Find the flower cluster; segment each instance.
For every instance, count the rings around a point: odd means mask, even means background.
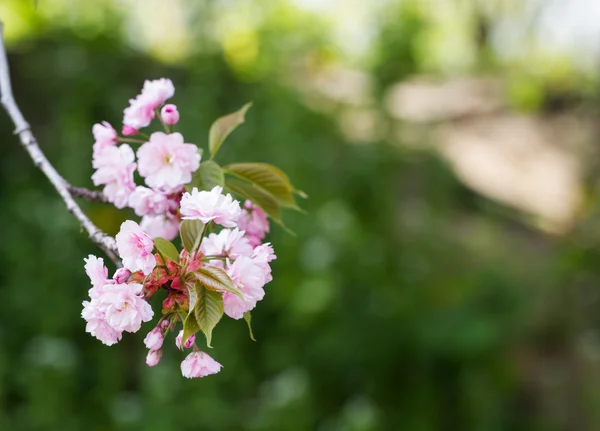
[[[143,324],[155,318],[149,301],[160,289],[163,293],[160,318],[143,340],[148,351],[146,362],[149,367],[160,363],[165,338],[173,331],[175,345],[179,350],[192,349],[181,364],[181,373],[188,378],[202,377],[219,372],[221,365],[197,346],[196,331],[204,332],[207,346],[211,347],[212,330],[224,314],[233,319],[245,319],[250,326],[249,313],[265,295],[264,286],[272,280],[270,262],[276,258],[272,246],[262,242],[269,231],[269,222],[263,206],[252,202],[254,195],[246,190],[258,190],[274,202],[291,202],[291,193],[295,191],[285,176],[271,165],[246,163],[222,168],[213,161],[201,162],[201,153],[196,145],[185,142],[182,135],[171,130],[179,119],[177,106],[164,103],[174,95],[174,86],[168,78],[145,82],[142,91],[125,110],[121,135],[107,122],[94,125],[92,131],[94,139],[92,164],[95,170],[92,179],[95,185],[102,185],[106,199],[119,208],[130,207],[141,220],[139,224],[131,219],[123,222],[115,239],[122,265],[110,279],[103,259],[91,255],[85,259],[85,270],[90,280],[89,300],[83,302],[82,316],[86,322],[86,331],[106,345],[112,345],[121,340],[123,332],[138,332]],[[245,107],[241,111],[219,119],[211,132],[210,152],[213,157],[224,139],[243,119]],[[151,125],[157,118],[164,130],[145,134],[139,130]],[[243,204],[225,191],[224,187],[246,200]],[[146,185],[136,185],[134,179],[136,170]],[[225,173],[235,174],[234,183],[224,179]],[[171,243],[179,234],[182,248]],[[288,195],[281,195],[286,186]],[[135,152],[130,144],[139,146]]]

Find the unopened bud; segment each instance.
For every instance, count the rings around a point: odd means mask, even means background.
[[[119,268],[115,273],[113,277],[113,279],[117,284],[121,284],[126,282],[131,274],[132,273],[128,270],[124,268]]]
[[[145,347],[151,350],[157,350],[161,348],[164,340],[164,336],[160,328],[157,327],[150,331],[147,335],[144,340]]]
[[[124,125],[122,129],[122,134],[125,136],[131,136],[137,134],[137,129],[127,125]]]
[[[150,350],[146,358],[146,364],[151,367],[157,365],[160,361],[162,354],[162,350]]]
[[[162,108],[161,113],[161,117],[164,123],[168,125],[174,125],[178,123],[179,119],[179,113],[176,106],[172,104],[167,104]]]

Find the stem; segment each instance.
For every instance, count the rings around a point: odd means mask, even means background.
[[[114,263],[118,267],[123,266],[117,256],[117,249],[115,239],[103,232],[93,224],[75,201],[69,189],[70,185],[56,170],[46,157],[34,136],[28,123],[23,116],[13,96],[8,62],[5,49],[3,35],[3,25],[0,21],[0,90],[1,98],[0,102],[15,125],[15,133],[18,137],[21,145],[29,155],[35,165],[49,180],[63,200],[69,212],[77,219],[92,241],[98,245]]]
[[[168,134],[170,133],[170,129],[168,125],[165,124],[158,108],[156,108],[155,111],[155,113],[166,132]]]
[[[131,143],[138,144],[142,144],[146,143],[146,141],[139,139],[122,137],[118,137],[117,140],[118,142]]]
[[[228,258],[224,256],[205,256],[200,259],[203,261],[218,260],[222,260],[224,261]]]

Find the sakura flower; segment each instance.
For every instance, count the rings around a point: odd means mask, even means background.
[[[134,191],[135,187],[133,176],[136,166],[134,162],[135,157],[133,151],[130,146],[125,144],[120,146],[111,146],[103,148],[94,157],[93,162],[93,166],[97,171],[92,175],[93,185],[105,185],[103,192],[107,199],[118,208],[122,208],[126,206],[130,194]]]
[[[218,373],[223,366],[214,360],[214,359],[204,352],[191,352],[181,364],[182,375],[187,378],[195,378],[204,377],[209,375]]]
[[[95,124],[92,129],[93,137],[94,135],[95,142],[93,146],[93,157],[96,158],[102,150],[107,147],[114,146],[117,144],[117,139],[118,135],[116,131],[108,122],[104,121],[100,124]]]
[[[106,322],[104,313],[97,308],[97,301],[93,300],[91,302],[85,301],[83,302],[84,308],[82,312],[82,316],[86,321],[86,331],[98,339],[104,344],[109,346],[119,342],[122,336],[122,331],[118,331],[116,330]]]
[[[184,344],[185,349],[186,348],[190,348],[194,345],[195,339],[195,334],[190,335]],[[181,345],[183,334],[183,330],[181,330],[177,336],[175,341],[177,348],[181,350],[182,349]]]
[[[125,136],[132,136],[136,134],[137,134],[138,130],[133,127],[126,125],[125,124],[122,128],[122,132],[121,133]]]
[[[130,106],[124,110],[124,117],[123,124],[137,130],[144,127],[148,126],[155,117],[155,109],[159,108],[167,99],[173,96],[174,92],[174,86],[170,80],[162,78],[162,79],[151,81],[145,81],[142,91],[136,98],[130,100]]]
[[[160,361],[162,354],[162,350],[150,350],[147,355],[146,360],[146,364],[151,367],[157,365]]]
[[[156,265],[155,257],[152,253],[154,246],[154,242],[138,224],[131,220],[127,220],[121,224],[120,231],[115,237],[119,255],[122,259],[125,268],[133,272],[141,270],[147,276]]]
[[[234,229],[222,229],[218,234],[212,233],[203,239],[201,246],[201,251],[204,256],[220,256],[229,257],[234,259],[241,255],[252,256],[253,250],[243,232],[236,228]]]
[[[164,123],[168,125],[174,125],[178,123],[179,119],[179,113],[176,106],[172,104],[167,104],[162,108],[161,113],[161,117]]]
[[[149,304],[143,298],[141,294],[143,286],[137,283],[131,283],[129,284],[114,284],[104,286],[101,296],[92,302],[96,302],[97,310],[104,313],[104,317],[106,321],[111,327],[117,331],[137,332],[141,327],[141,323],[150,321],[153,316],[153,311]]]
[[[249,242],[254,247],[259,245],[262,241],[267,233],[269,232],[270,228],[266,213],[261,209],[248,200],[244,204],[244,208],[239,217],[237,224],[240,229],[245,231]]]
[[[195,145],[184,143],[183,136],[179,133],[166,134],[162,132],[155,132],[150,136],[150,140],[139,148],[137,152],[138,160],[138,170],[141,176],[145,178],[146,184],[153,188],[170,191],[190,182],[192,178],[192,173],[199,168],[201,157]]]
[[[159,350],[162,346],[164,339],[163,331],[159,328],[155,328],[148,333],[144,340],[145,347],[151,350]]]
[[[181,207],[180,212],[183,219],[200,220],[204,223],[212,221],[225,227],[235,227],[236,223],[241,211],[239,206],[239,202],[233,199],[230,194],[222,195],[222,187],[216,186],[210,191],[199,191],[195,187],[191,193],[184,193],[181,200]]]
[[[236,284],[242,294],[243,299],[233,293],[227,292],[223,292],[224,308],[224,312],[230,317],[234,319],[239,319],[243,317],[243,313],[252,309],[256,306],[257,301],[262,300],[265,293],[263,287],[270,279],[270,268],[266,269],[262,264],[247,256],[240,256],[232,263],[227,268],[226,272]]]
[[[90,254],[88,258],[84,258],[85,264],[84,268],[91,282],[94,289],[100,289],[103,285],[107,283],[108,279],[108,270],[104,264],[103,259]]]
[[[171,202],[165,193],[147,188],[139,185],[129,197],[129,206],[134,209],[135,213],[139,216],[150,215],[157,215],[166,213],[168,210],[172,208]]]
[[[168,214],[166,215],[162,215],[152,216],[148,215],[143,217],[140,223],[141,228],[152,238],[162,237],[168,240],[173,240],[178,235],[180,222],[176,217]]]

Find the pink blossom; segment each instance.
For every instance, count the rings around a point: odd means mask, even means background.
[[[251,256],[253,252],[253,247],[248,243],[248,239],[244,236],[244,232],[236,228],[234,229],[222,229],[218,234],[212,233],[203,239],[201,247],[202,254],[206,256],[220,256],[229,257],[234,259],[241,255]]]
[[[180,222],[177,217],[167,214],[168,215],[146,216],[143,217],[140,223],[141,228],[152,238],[162,237],[168,240],[173,240],[178,235]]]
[[[137,216],[152,215],[156,215],[163,214],[172,209],[173,209],[173,201],[169,199],[168,195],[160,191],[147,188],[139,185],[129,197],[129,206],[134,209]]]
[[[185,349],[186,348],[190,348],[194,345],[195,341],[195,334],[190,335],[184,344]],[[181,350],[182,349],[181,344],[183,335],[183,331],[181,330],[177,336],[175,341],[177,348]]]
[[[114,146],[117,144],[117,139],[118,135],[116,130],[107,122],[103,120],[102,124],[95,124],[92,129],[93,137],[94,135],[95,142],[93,146],[93,155],[95,159],[102,150],[107,147]]]
[[[207,354],[204,352],[191,352],[181,364],[182,375],[187,378],[195,378],[204,377],[209,375],[218,373],[222,366]]]
[[[125,144],[118,147],[114,146],[105,147],[94,156],[93,162],[93,166],[96,170],[92,177],[94,185],[106,185],[103,192],[109,201],[119,208],[126,206],[130,194],[134,191],[135,187],[133,176],[136,166],[134,162],[135,157],[133,151],[130,146]]]
[[[241,211],[239,206],[239,202],[233,199],[230,194],[222,195],[222,187],[216,186],[210,191],[199,191],[195,187],[191,193],[184,193],[181,200],[181,208],[180,212],[183,219],[200,220],[204,223],[212,221],[225,227],[234,227]]]
[[[133,272],[140,270],[146,275],[150,274],[156,263],[155,259],[152,253],[154,246],[154,242],[138,224],[131,220],[127,220],[121,224],[119,233],[115,237],[119,254],[123,262],[123,266]]]
[[[118,268],[113,277],[114,282],[121,284],[127,282],[132,272],[124,268]]]
[[[183,136],[179,133],[166,134],[161,132],[155,132],[150,136],[150,140],[139,148],[137,152],[138,160],[138,170],[141,176],[145,178],[146,184],[153,188],[170,191],[190,182],[192,178],[192,173],[199,168],[201,158],[196,145],[184,143]]]
[[[176,106],[172,104],[167,104],[162,108],[161,113],[161,117],[163,121],[166,125],[174,125],[178,123],[180,117]]]
[[[245,231],[251,245],[255,247],[261,243],[267,233],[269,232],[270,228],[267,216],[265,212],[250,201],[248,199],[244,204],[244,208],[239,217],[237,224],[240,229]]]
[[[255,248],[253,252],[252,256],[254,263],[262,269],[265,276],[265,283],[269,283],[272,279],[271,272],[270,264],[268,263],[277,258],[270,243],[265,243]]]
[[[143,286],[137,283],[130,283],[128,284],[116,284],[104,286],[100,297],[92,301],[97,303],[97,310],[104,313],[104,318],[109,325],[117,331],[137,332],[141,327],[142,322],[147,322],[151,320],[153,316],[153,311],[148,302],[144,300],[141,294]]]
[[[256,306],[257,301],[262,300],[265,293],[263,287],[268,281],[270,274],[266,273],[265,268],[253,259],[246,256],[240,256],[232,263],[228,265],[226,272],[236,284],[243,295],[243,299],[234,294],[227,292],[223,292],[224,306],[224,311],[230,317],[236,319],[243,317],[243,313],[252,309]]]
[[[104,317],[104,313],[97,308],[97,300],[92,300],[91,302],[85,301],[83,303],[84,308],[82,312],[82,316],[86,321],[86,331],[98,339],[104,344],[109,346],[119,342],[122,336],[122,331],[117,331],[107,323]]]
[[[150,350],[147,355],[146,360],[146,364],[151,367],[156,366],[160,361],[162,354],[162,350]]]
[[[144,340],[145,347],[151,350],[159,350],[162,346],[164,339],[163,331],[157,327],[150,331],[147,335]]]
[[[88,258],[84,258],[85,264],[84,268],[85,268],[86,273],[90,279],[92,285],[95,289],[99,289],[108,282],[108,270],[104,264],[103,259],[90,254]]]
[[[167,99],[173,96],[174,92],[174,86],[170,80],[162,78],[162,79],[151,81],[145,81],[142,91],[136,98],[130,100],[130,106],[124,110],[124,117],[123,124],[131,127],[135,129],[139,129],[148,126],[155,117],[155,109],[159,108]]]

